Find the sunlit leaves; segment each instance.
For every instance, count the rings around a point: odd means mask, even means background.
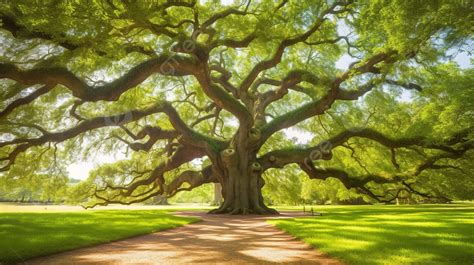
[[[277,83],[252,86],[249,96],[243,91],[228,94],[237,97],[230,102],[250,113],[249,117],[265,116],[265,120],[258,120],[256,127],[273,120],[287,122],[281,116],[303,105],[310,106],[328,95],[357,92],[366,84],[374,84],[372,90],[352,101],[335,100],[321,115],[296,122],[294,131],[309,136],[302,141],[284,131],[276,132],[259,151],[259,155],[277,149],[315,145],[345,130],[373,129],[391,138],[423,136],[426,142],[433,144],[462,129],[472,127],[474,99],[472,69],[460,69],[450,62],[453,53],[464,50],[472,41],[472,6],[466,1],[432,1],[428,2],[395,0],[358,1],[338,7],[324,18],[320,17],[335,1],[289,1],[280,6],[274,1],[199,1],[187,2],[161,1],[91,1],[86,5],[80,2],[47,2],[27,1],[1,4],[1,15],[14,18],[15,29],[3,27],[0,39],[3,44],[0,61],[16,64],[21,69],[62,67],[91,87],[101,87],[127,75],[133,67],[159,55],[174,56],[178,51],[198,68],[193,75],[172,77],[154,74],[140,78],[141,84],[134,84],[115,101],[79,102],[67,88],[58,86],[29,104],[17,108],[2,121],[2,138],[32,138],[41,136],[41,128],[55,133],[81,123],[82,118],[87,119],[142,109],[167,100],[187,125],[197,132],[232,142],[240,121],[221,104],[215,104],[204,87],[202,80],[208,78],[220,87],[216,79],[228,74],[229,91],[239,87],[256,66],[266,68],[255,76],[256,80],[271,79]],[[129,160],[101,166],[90,177],[95,181],[125,182],[130,175],[127,169],[139,164],[142,168],[151,169],[166,158],[161,152],[167,141],[158,141],[148,152],[132,152],[120,137],[130,139],[130,134],[113,124],[107,127],[84,132],[73,139],[58,144],[58,153],[67,161],[99,154],[123,153]],[[389,178],[405,170],[413,170],[419,162],[438,151],[419,148],[400,148],[395,151],[369,140],[355,138],[334,149],[332,161],[318,162],[317,166],[343,169],[355,178],[371,173]],[[287,200],[323,200],[309,192],[321,185],[328,188],[324,198],[345,200],[353,198],[333,180],[315,184],[306,192],[301,188],[302,182],[290,172],[277,177],[290,192]],[[268,92],[277,91],[281,83],[296,73],[302,74],[298,86],[280,90],[281,96],[262,113],[254,114],[258,102],[248,102]],[[174,128],[165,114],[156,114],[124,125],[133,135],[148,125],[170,130]],[[2,109],[14,100],[30,94],[35,87],[20,86],[9,81],[1,81]],[[172,49],[187,40],[202,51],[195,54]],[[182,170],[197,166],[190,163],[164,174],[168,182]],[[358,69],[371,60],[375,54],[385,59],[365,69]],[[453,177],[454,171],[446,169],[432,178]],[[30,150],[25,156],[35,157],[43,151],[39,148]],[[313,27],[313,32],[296,43],[291,42]],[[424,174],[417,181],[435,182]],[[12,147],[0,148],[0,154],[8,154]],[[221,72],[211,68],[216,65],[225,69]],[[75,118],[69,111],[77,106]],[[395,184],[389,184],[382,189],[392,189]],[[422,88],[413,90],[412,82]],[[19,164],[26,163],[23,157],[19,157]],[[248,38],[248,43],[235,44]],[[450,184],[445,179],[440,186]],[[356,63],[341,62],[340,58]],[[302,195],[295,199],[292,193]],[[289,116],[298,116],[296,111]]]

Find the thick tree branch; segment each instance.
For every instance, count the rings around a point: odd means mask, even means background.
[[[325,16],[331,13],[335,10],[338,5],[345,5],[336,1],[335,3],[322,12],[320,15],[309,29],[303,33],[294,37],[283,40],[278,46],[272,58],[263,61],[256,64],[240,85],[239,89],[240,93],[245,93],[249,89],[256,79],[260,73],[266,70],[277,66],[280,62],[284,53],[285,49],[298,43],[306,41],[310,36],[318,30],[326,19]]]
[[[223,39],[221,40],[216,40],[212,42],[209,46],[209,50],[211,50],[217,47],[226,46],[224,47],[237,48],[244,48],[249,46],[251,42],[257,38],[257,37],[256,33],[250,33],[250,34],[246,36],[242,39],[241,40],[237,40],[230,38]]]
[[[312,179],[320,179],[324,180],[330,177],[339,179],[347,189],[354,188],[360,189],[373,198],[380,202],[390,202],[397,198],[399,194],[393,195],[391,199],[384,199],[384,196],[374,194],[366,185],[370,183],[384,184],[387,183],[399,183],[406,187],[406,191],[416,194],[423,197],[440,199],[446,201],[450,201],[445,197],[434,196],[417,191],[407,184],[406,180],[419,175],[426,170],[431,169],[437,169],[440,167],[434,163],[442,159],[459,159],[468,151],[474,149],[474,144],[469,142],[463,144],[461,148],[455,152],[451,153],[445,153],[433,156],[428,158],[414,168],[401,173],[380,175],[374,174],[369,174],[362,176],[352,176],[343,170],[334,168],[316,168],[311,161],[306,161],[303,163],[298,163],[301,169]]]
[[[124,92],[138,85],[150,76],[157,73],[165,75],[179,76],[191,74],[198,71],[192,59],[175,55],[173,56],[163,55],[158,57],[144,62],[136,66],[123,76],[105,85],[98,87],[89,86],[82,80],[65,68],[40,68],[28,70],[22,70],[11,64],[4,63],[0,63],[0,78],[8,78],[27,85],[44,84],[51,86],[62,85],[70,89],[74,96],[85,101],[97,101],[101,100],[114,101],[118,99]]]
[[[321,169],[317,168],[311,163],[303,163],[299,164],[300,168],[312,179],[320,179],[324,180],[331,177],[339,179],[343,183],[346,188],[351,189],[349,188],[364,187],[367,183],[372,182],[379,183],[398,182],[402,180],[399,176],[393,176],[390,178],[388,178],[373,174],[362,176],[351,176],[346,172],[342,170],[334,168],[329,168]]]
[[[84,120],[75,127],[59,132],[51,132],[45,133],[45,129],[41,137],[29,139],[15,139],[10,141],[0,142],[0,147],[9,146],[15,146],[7,157],[0,158],[0,161],[9,161],[6,165],[0,168],[0,172],[8,170],[14,162],[18,155],[32,147],[42,145],[48,142],[54,142],[56,143],[71,139],[85,132],[103,127],[120,125],[138,120],[144,117],[155,113],[162,112],[162,106],[154,106],[144,110],[136,110],[117,115],[110,116],[98,117],[88,120]]]
[[[219,107],[228,111],[235,115],[239,120],[242,126],[248,126],[252,124],[252,117],[248,109],[235,98],[231,95],[225,90],[212,81],[212,79],[209,66],[207,65],[202,65],[203,69],[200,75],[196,76],[205,94],[215,102]]]
[[[107,185],[107,188],[111,190],[119,190],[122,197],[127,197],[133,194],[138,187],[150,185],[154,183],[155,185],[159,186],[160,194],[166,193],[166,183],[163,175],[167,172],[177,168],[184,164],[193,160],[193,159],[202,157],[206,154],[202,150],[190,147],[180,147],[175,150],[173,155],[165,162],[161,163],[151,171],[150,175],[125,186],[121,186]]]
[[[135,142],[131,143],[125,140],[118,136],[114,136],[120,140],[127,144],[132,150],[137,151],[149,151],[154,144],[159,140],[167,139],[168,140],[177,138],[181,134],[176,131],[172,130],[164,130],[159,127],[147,126],[140,131],[139,131],[137,135],[133,135],[127,128],[127,134],[132,135],[134,140],[139,140],[149,136],[148,140],[144,143],[139,142]]]
[[[458,141],[438,141],[436,144],[422,136],[407,138],[393,138],[371,129],[350,129],[342,132],[315,146],[307,148],[296,148],[277,150],[269,152],[258,159],[264,170],[273,167],[280,168],[288,164],[295,163],[304,163],[312,160],[323,159],[331,159],[331,150],[345,143],[350,139],[355,137],[368,139],[377,142],[390,149],[411,147],[416,146],[431,149],[443,151],[447,153],[445,156],[449,157],[453,156],[457,157],[460,153],[463,154],[466,150],[455,145],[462,144],[469,147],[470,143],[466,139],[472,128],[465,129],[455,134]],[[436,157],[427,167],[432,166],[439,158]]]
[[[30,139],[15,139],[10,141],[0,142],[0,147],[9,146],[15,146],[8,156],[0,159],[0,161],[9,161],[6,165],[0,168],[0,172],[8,170],[19,154],[34,146],[39,146],[48,142],[62,142],[66,140],[71,139],[85,132],[96,129],[109,126],[117,126],[138,120],[146,116],[156,113],[165,113],[168,117],[173,126],[177,132],[184,136],[181,140],[184,143],[213,152],[224,147],[226,143],[203,135],[194,131],[187,126],[176,111],[170,104],[165,102],[151,107],[144,110],[135,110],[121,114],[112,116],[98,117],[88,120],[84,120],[74,127],[61,132],[56,132],[44,133],[41,137]]]
[[[217,178],[213,177],[213,173],[212,166],[208,166],[199,171],[187,170],[183,172],[173,179],[171,183],[165,186],[165,193],[169,197],[173,197],[177,193],[181,191],[189,191],[206,183],[217,182]],[[182,187],[186,183],[189,185],[186,187]]]
[[[404,83],[399,81],[388,79],[387,80],[386,78],[385,83],[402,87],[408,90],[416,90],[420,92],[422,91],[421,85],[420,87],[419,85],[412,83]]]
[[[257,80],[253,87],[252,85],[252,90],[256,90],[259,85],[264,84],[279,86],[279,88],[275,90],[271,90],[259,95],[257,103],[255,109],[256,114],[263,119],[265,112],[266,108],[272,103],[282,98],[287,94],[289,89],[291,89],[305,93],[305,89],[296,85],[302,82],[306,82],[313,85],[324,84],[328,80],[322,80],[311,73],[306,71],[294,70],[287,74],[287,76],[281,81],[269,79],[268,78]]]
[[[2,24],[1,28],[11,33],[13,37],[23,39],[40,39],[52,42],[52,43],[60,46],[68,50],[75,50],[81,48],[86,47],[91,44],[85,43],[79,43],[68,41],[64,36],[59,41],[54,35],[44,32],[33,30],[28,29],[28,27],[22,25],[17,22],[13,16],[2,14],[4,15],[0,15],[0,19],[2,20]],[[126,44],[124,46],[124,50],[128,53],[136,52],[144,54],[148,56],[156,56],[155,52],[138,45]],[[102,50],[99,47],[94,49],[97,54],[102,56],[107,54],[107,52]]]
[[[232,7],[219,12],[218,12],[211,16],[211,17],[201,24],[201,28],[205,29],[210,26],[216,22],[221,19],[223,19],[230,15],[239,15],[243,16],[251,13],[246,12],[248,11],[246,10],[242,11]]]
[[[396,53],[394,52],[388,52],[374,55],[368,59],[362,64],[348,70],[339,77],[334,80],[330,86],[329,92],[322,98],[299,107],[294,110],[275,118],[270,122],[261,127],[263,141],[267,139],[274,133],[282,129],[288,128],[314,116],[323,114],[337,100],[355,100],[371,90],[375,85],[371,82],[370,82],[353,91],[347,91],[340,89],[341,83],[353,76],[369,72],[374,73],[380,73],[380,70],[375,65],[382,62],[394,62]]]
[[[73,50],[79,48],[80,46],[67,40],[63,40],[59,42],[56,41],[53,36],[47,33],[38,31],[31,31],[26,27],[18,23],[17,22],[14,17],[8,15],[2,14],[0,18],[2,20],[2,24],[1,28],[10,32],[15,38],[19,38],[34,39],[34,38],[47,40],[56,43],[64,48],[69,50]]]
[[[26,96],[15,100],[8,105],[1,111],[0,112],[0,119],[6,116],[18,107],[28,104],[33,101],[40,96],[49,92],[52,88],[52,86],[48,85],[44,85],[39,88],[33,92]]]

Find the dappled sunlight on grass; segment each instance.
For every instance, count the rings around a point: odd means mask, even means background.
[[[0,255],[0,261],[21,261],[36,256],[49,254],[81,247],[99,244],[137,235],[145,234],[183,225],[197,220],[196,218],[178,217],[170,215],[163,211],[143,210],[106,210],[102,211],[37,213],[32,212],[26,213],[1,213],[0,218],[0,247],[2,251]]]
[[[269,221],[282,229],[316,247],[323,252],[345,261],[349,264],[404,264],[408,263],[431,264],[471,264],[474,260],[474,207],[469,205],[453,205],[439,206],[422,205],[422,206],[331,206],[314,207],[316,211],[323,213],[323,216],[304,218],[276,220]]]

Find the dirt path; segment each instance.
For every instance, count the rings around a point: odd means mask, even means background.
[[[173,229],[97,246],[70,251],[28,261],[27,264],[192,264],[196,263],[215,264],[269,264],[273,263],[294,264],[342,264],[337,261],[326,256],[316,251],[304,243],[281,231],[264,221],[270,217],[248,216],[244,218],[235,218],[235,216],[209,215],[199,212],[180,212],[179,215],[196,216],[204,221]],[[293,216],[288,213],[283,213],[278,218],[287,218]]]

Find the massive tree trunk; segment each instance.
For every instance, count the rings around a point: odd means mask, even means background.
[[[224,200],[220,207],[210,212],[211,213],[249,214],[279,214],[276,210],[267,207],[264,203],[262,193],[262,188],[264,184],[263,178],[257,174],[248,174],[244,172],[234,172],[238,174],[231,174],[226,177],[225,182],[221,185],[223,186],[222,193]]]
[[[220,206],[222,202],[223,198],[222,193],[222,185],[219,183],[214,183],[214,196],[213,205],[215,205]]]
[[[221,152],[220,157],[220,164],[222,175],[220,179],[224,201],[218,208],[209,213],[251,214],[279,214],[276,210],[267,207],[264,203],[262,193],[262,189],[264,185],[264,181],[261,175],[262,171],[261,165],[256,162],[256,158],[255,151],[251,149],[243,149],[248,146],[248,141],[244,141],[245,145],[239,144],[236,149],[227,149]]]
[[[169,205],[168,199],[167,197],[162,195],[158,195],[158,196],[153,197],[152,202],[152,204],[157,205]]]

